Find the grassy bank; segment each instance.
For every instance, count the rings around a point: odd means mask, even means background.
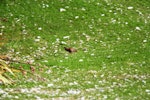
[[[13,1],[9,0],[2,0],[0,4],[0,25],[1,29],[0,38],[1,45],[0,50],[0,54],[6,54],[13,59],[23,62],[33,62],[34,66],[36,70],[27,74],[26,76],[18,74],[18,79],[14,79],[15,84],[7,86],[1,85],[0,96],[1,94],[2,99],[22,99],[26,98],[33,99],[78,99],[93,100],[102,99],[115,100],[129,99],[138,100],[136,99],[147,100],[150,98],[150,58],[150,41],[149,43],[150,33],[150,3],[146,0],[129,1],[121,0],[123,1],[112,0],[114,1],[106,0],[62,0],[28,0],[24,1],[16,0]],[[65,51],[63,47],[73,47],[77,49],[77,52],[71,54]],[[30,65],[22,64],[12,64],[12,66],[17,67],[21,66],[25,69],[29,70]]]

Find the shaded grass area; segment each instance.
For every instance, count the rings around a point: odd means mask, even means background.
[[[3,99],[13,99],[17,98],[21,99],[25,98],[34,99],[42,98],[44,99],[51,98],[60,99],[64,98],[75,99],[120,99],[140,99],[147,100],[150,96],[150,83],[149,79],[150,77],[149,73],[150,63],[150,44],[149,40],[150,20],[150,3],[146,0],[128,1],[124,0],[120,1],[115,0],[111,1],[107,0],[88,0],[90,1],[82,0],[39,0],[25,1],[13,0],[15,1],[7,0],[2,0],[0,4],[0,25],[1,29],[0,36],[0,54],[6,54],[12,58],[24,62],[33,62],[37,70],[34,72],[30,72],[30,66],[22,64],[11,64],[16,68],[21,66],[29,72],[26,76],[18,74],[18,79],[13,79],[17,82],[10,86],[2,86],[1,92],[2,91],[1,95]],[[77,48],[78,52],[70,54],[64,50],[64,47],[72,47]]]

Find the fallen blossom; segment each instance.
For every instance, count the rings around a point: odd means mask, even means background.
[[[38,30],[42,30],[41,26],[40,28],[39,26]]]
[[[83,59],[79,59],[79,62],[83,62]]]
[[[67,91],[67,93],[73,95],[77,95],[81,93],[81,91],[79,90],[74,90],[70,89],[72,90]]]
[[[75,16],[75,19],[78,19],[79,17],[80,16]]]
[[[132,9],[134,8],[131,6],[130,5],[127,9],[131,10]]]
[[[142,29],[140,27],[136,27],[135,30],[140,31]]]
[[[38,42],[40,41],[40,39],[36,39],[33,41]]]
[[[148,40],[143,40],[144,43],[148,42],[146,41]]]
[[[63,12],[67,10],[63,8],[60,8],[60,12]]]
[[[69,39],[71,37],[69,36],[64,36],[63,39]]]
[[[46,86],[48,87],[53,87],[55,85],[51,83]]]

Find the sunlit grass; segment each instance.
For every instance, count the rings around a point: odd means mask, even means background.
[[[96,0],[54,0],[50,1],[44,0],[28,0],[24,1],[14,0],[15,1],[7,0],[2,0],[0,4],[0,29],[0,43],[6,43],[0,47],[1,54],[6,54],[15,60],[18,60],[24,62],[32,63],[36,70],[34,73],[30,69],[30,65],[26,64],[10,64],[17,68],[21,67],[27,70],[27,74],[18,74],[15,84],[8,86],[1,85],[0,94],[3,99],[21,99],[25,98],[34,99],[45,99],[49,98],[62,99],[81,99],[85,100],[98,99],[103,100],[107,99],[118,100],[122,99],[147,100],[150,96],[150,70],[149,72],[150,64],[150,48],[149,37],[150,15],[149,16],[150,3],[146,0],[129,1],[121,0],[123,1],[112,0],[114,1],[104,0],[100,1]],[[75,47],[78,51],[71,54],[65,51],[63,47]]]

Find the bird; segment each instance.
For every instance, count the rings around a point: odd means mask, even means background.
[[[64,49],[70,53],[76,52],[78,51],[74,48],[70,47],[71,48],[64,47]]]

